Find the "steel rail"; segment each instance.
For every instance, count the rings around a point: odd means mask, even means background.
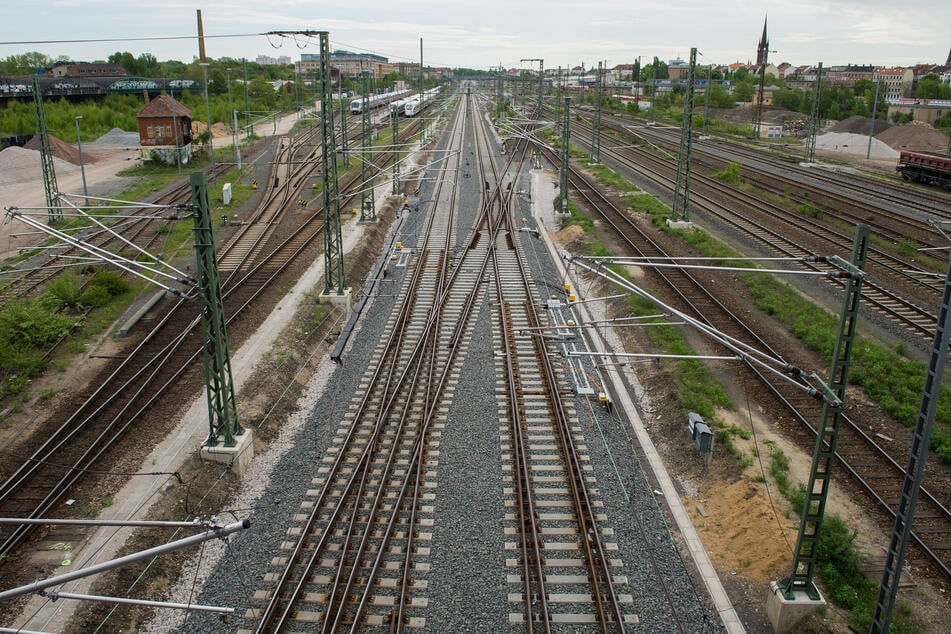
[[[636,225],[581,174],[572,170],[573,187],[617,234],[637,254],[644,257],[667,257],[663,249]],[[711,310],[698,308],[687,296],[687,292],[674,282],[674,276],[689,284],[693,293],[700,294],[709,305],[727,316],[728,320],[759,348],[767,350],[779,360],[783,356],[774,350],[737,316],[724,305],[702,284],[686,271],[667,272],[655,268],[654,273],[694,311],[697,317],[722,330],[727,324],[712,322]],[[937,551],[950,552],[946,547],[941,547],[940,537],[951,533],[951,511],[929,491],[922,487],[920,502],[922,506],[927,504],[937,521],[943,523],[946,528],[927,542],[915,531],[912,536],[916,543],[933,563],[947,576],[951,578],[951,562]],[[772,395],[785,405],[796,420],[814,436],[815,432],[808,413],[803,411],[806,403],[812,409],[813,419],[818,420],[819,406],[813,399],[804,399],[798,392],[789,392],[785,381],[777,382],[754,366],[747,366]],[[839,434],[854,434],[899,478],[905,470],[847,415],[842,413],[844,425]],[[891,505],[841,452],[848,443],[841,436],[835,456],[839,463],[881,507],[892,519],[895,513]],[[646,253],[645,248],[651,249],[653,253]],[[630,236],[633,232],[638,243]],[[788,394],[797,394],[794,399]]]

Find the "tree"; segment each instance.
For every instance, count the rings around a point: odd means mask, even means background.
[[[0,74],[9,75],[27,75],[35,73],[39,69],[45,69],[50,67],[55,63],[61,61],[69,61],[69,58],[64,56],[57,57],[55,60],[39,52],[29,52],[27,53],[12,55],[0,61]]]
[[[738,82],[748,80],[750,77],[750,71],[745,67],[741,66],[733,73],[733,77],[734,81]]]
[[[755,90],[753,82],[748,73],[747,76],[744,80],[736,81],[733,91],[734,98],[736,101],[751,102]]]
[[[857,96],[867,96],[870,92],[874,99],[875,82],[867,79],[860,79],[855,82],[854,87],[854,94]]]
[[[922,99],[948,99],[951,95],[951,85],[942,83],[939,77],[935,74],[928,74],[918,82],[918,86],[916,90],[915,97]]]

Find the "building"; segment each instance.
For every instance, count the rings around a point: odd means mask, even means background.
[[[339,50],[331,52],[330,59],[331,67],[337,69],[343,77],[358,78],[364,71],[368,71],[373,79],[379,81],[386,75],[396,72],[396,65],[389,63],[388,59],[382,56],[366,53],[355,53]],[[320,63],[320,54],[301,54],[301,60],[296,64],[298,73],[307,76],[319,71]]]
[[[886,100],[895,101],[904,97],[909,96],[913,86],[914,76],[912,69],[908,68],[877,68],[874,72],[873,81],[881,82],[881,89]]]
[[[945,115],[951,113],[951,100],[925,99],[900,99],[889,104],[887,117],[890,119],[894,113],[898,113],[911,115],[914,121],[918,121],[932,125],[940,118]]]
[[[686,79],[689,73],[689,64],[682,59],[676,58],[678,59],[669,60],[668,65],[668,77],[672,80],[682,80]]]
[[[292,59],[288,56],[272,57],[264,55],[258,55],[255,61],[260,65],[279,65],[288,66],[292,64]]]
[[[831,85],[841,85],[854,88],[856,82],[862,80],[874,81],[875,67],[872,65],[842,65],[838,66],[831,66],[824,69],[823,74],[823,78],[824,84]]]
[[[150,101],[137,115],[137,119],[141,149],[141,155],[144,160],[153,160],[175,165],[179,160],[186,164],[191,155],[192,136],[191,131],[192,122],[191,111],[186,107],[169,95],[161,95]]]
[[[54,65],[50,71],[50,75],[54,77],[119,77],[128,75],[125,70],[120,64],[104,63],[66,62],[61,62]]]

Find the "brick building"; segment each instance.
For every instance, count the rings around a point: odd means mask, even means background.
[[[186,164],[191,155],[192,136],[191,131],[192,119],[190,110],[171,96],[163,94],[150,101],[137,115],[142,159],[147,160],[156,160],[175,165],[179,159]]]

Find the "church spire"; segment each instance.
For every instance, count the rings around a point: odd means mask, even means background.
[[[767,62],[769,47],[769,43],[767,33],[767,18],[764,16],[764,23],[762,35],[757,50],[757,59],[756,64],[760,67],[764,66]]]

